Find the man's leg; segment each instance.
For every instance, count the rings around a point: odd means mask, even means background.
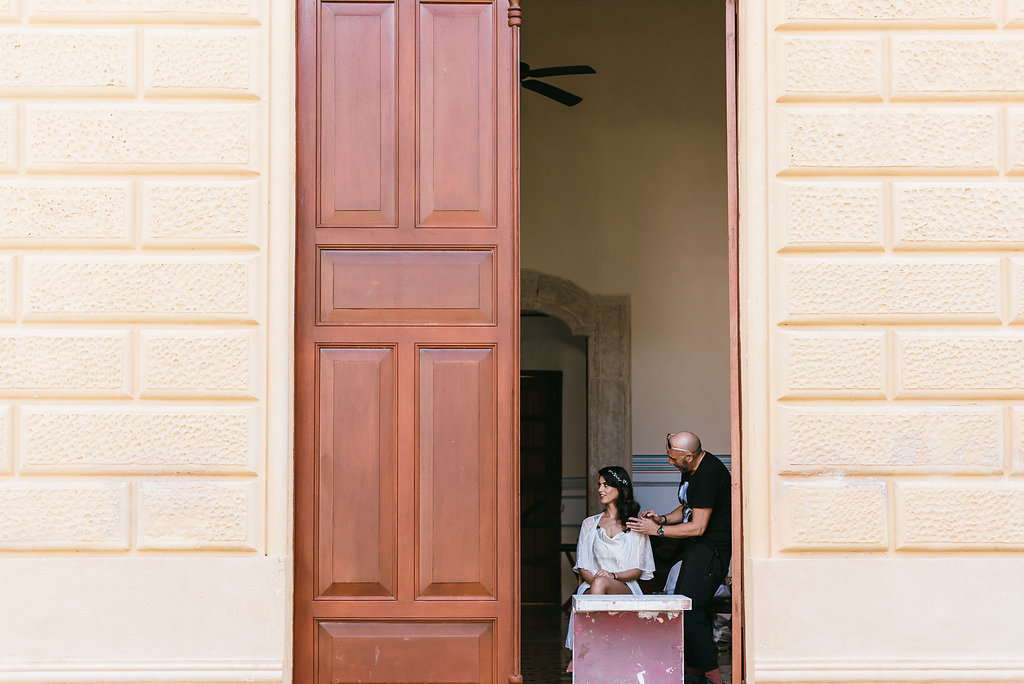
[[[721,563],[710,548],[702,544],[691,543],[685,554],[684,562],[679,581],[676,586],[676,593],[689,597],[692,602],[692,609],[684,613],[684,657],[687,672],[692,675],[698,675],[702,683],[705,673],[717,670],[718,666],[717,650],[714,643],[712,626],[706,608],[722,580]]]

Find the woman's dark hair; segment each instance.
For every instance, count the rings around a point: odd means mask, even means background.
[[[619,466],[608,466],[599,470],[598,475],[604,478],[607,484],[616,488],[619,494],[616,504],[618,516],[618,520],[625,530],[626,523],[630,517],[636,517],[640,511],[640,506],[633,496],[633,486],[628,473],[625,469]]]

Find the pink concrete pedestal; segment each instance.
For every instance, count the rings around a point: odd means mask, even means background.
[[[573,681],[583,684],[675,684],[683,681],[683,611],[691,609],[689,597],[674,595],[573,595]]]

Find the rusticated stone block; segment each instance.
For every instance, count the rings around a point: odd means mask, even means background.
[[[12,105],[0,106],[0,172],[16,170],[17,161],[17,109]]]
[[[901,483],[896,486],[897,520],[897,548],[954,548],[960,546],[993,548],[1015,548],[1024,545],[1024,487],[1020,483],[993,479],[989,480],[973,480],[969,483]]]
[[[844,95],[882,97],[882,41],[878,38],[798,38],[784,38],[781,51],[784,56],[784,63],[782,84],[784,94],[795,96],[814,94]]]
[[[785,17],[795,22],[823,21],[891,22],[895,21],[961,23],[987,25],[994,25],[996,18],[996,0],[900,0],[896,2],[889,0],[786,0],[775,4],[785,9]]]
[[[256,409],[192,406],[185,409],[145,404],[136,407],[82,409],[66,406],[22,406],[20,423],[21,443],[20,470],[22,474],[122,472],[129,473],[219,473],[246,474],[255,473],[259,439]]]
[[[122,550],[129,547],[128,485],[122,483],[85,484],[81,482],[43,483],[27,481],[0,482],[0,548],[22,550],[64,549],[69,550],[113,549]]]
[[[894,94],[907,96],[920,95],[960,94],[975,92],[1012,93],[1024,90],[1024,71],[1019,68],[1024,59],[1024,40],[1012,37],[1006,38],[981,35],[977,37],[963,37],[935,39],[907,39],[895,41],[893,49],[895,65]]]
[[[125,396],[129,393],[128,382],[128,334],[123,332],[100,333],[66,332],[14,332],[0,335],[0,395],[21,394],[44,394],[48,396],[67,394],[79,395],[84,393],[107,396]]]
[[[0,404],[0,475],[8,475],[12,473],[13,444],[12,440],[13,420],[12,416],[13,410],[11,406]]]
[[[1024,322],[1024,259],[1009,259],[1010,273],[1010,286],[1011,304],[1014,323],[1020,323]]]
[[[14,261],[14,257],[0,257],[0,321],[9,321],[13,320],[13,308],[15,296],[15,287],[14,276],[15,272]]]
[[[131,30],[56,29],[0,29],[0,92],[17,93],[58,90],[65,94],[78,92],[130,94],[134,89],[135,35]]]
[[[257,32],[244,30],[188,30],[155,30],[147,32],[145,46],[146,90],[153,95],[174,90],[201,90],[255,95],[256,89],[256,68],[259,64]]]
[[[190,334],[163,332],[143,332],[142,337],[142,390],[144,395],[202,394],[239,396],[253,396],[255,390],[258,354],[256,334],[251,332],[237,332]]]
[[[780,493],[781,521],[781,541],[783,550],[858,548],[856,549],[884,549],[887,545],[886,485],[883,481],[835,479],[831,481],[810,479],[806,482],[787,482],[782,485]]]
[[[153,246],[200,245],[218,246],[255,245],[257,241],[259,189],[258,183],[253,181],[211,182],[152,182],[144,184],[142,205],[144,244]]]
[[[783,134],[780,164],[782,168],[819,170],[869,168],[930,169],[997,170],[999,155],[996,111],[991,108],[954,108],[932,109],[910,108],[833,108],[782,109],[781,130]]]
[[[1024,335],[946,332],[941,334],[903,334],[897,337],[898,376],[901,395],[928,394],[963,396],[1024,395]]]
[[[256,159],[252,146],[255,138],[255,109],[250,105],[227,104],[221,105],[146,104],[142,105],[29,105],[27,109],[28,164],[31,169],[91,168],[113,166],[147,165],[155,168],[222,169],[252,169]]]
[[[1007,110],[1007,114],[1011,131],[1010,135],[1011,137],[1008,153],[1012,173],[1024,173],[1024,108],[1015,108]]]
[[[1012,427],[1011,448],[1012,459],[1010,466],[1013,473],[1019,475],[1024,474],[1024,406],[1014,406],[1011,411],[1011,423]]]
[[[177,482],[163,480],[140,483],[139,518],[139,549],[226,549],[253,550],[256,544],[258,499],[255,483],[213,482]]]
[[[927,470],[932,468],[972,471],[1001,471],[1004,453],[1002,412],[998,406],[976,408],[927,406],[846,408],[828,407],[779,408],[779,434],[777,451],[783,467],[804,470],[869,470],[886,472],[895,469]]]
[[[1024,24],[1024,0],[1010,0],[1008,10],[1009,26],[1018,27]]]
[[[87,244],[102,243],[106,245],[126,246],[130,244],[132,213],[129,182],[115,182],[11,181],[0,183],[0,205],[6,209],[0,213],[0,244],[33,246],[48,242],[63,246],[72,241]]]
[[[788,333],[779,335],[779,349],[780,393],[784,396],[852,396],[881,398],[884,394],[884,333]]]
[[[87,258],[25,257],[25,315],[34,318],[66,318],[77,316],[125,318],[210,317],[249,319],[253,310],[251,286],[252,264],[249,259],[222,258],[198,260],[169,257],[159,259]]]
[[[783,198],[780,204],[782,208],[781,223],[786,232],[786,244],[795,247],[849,245],[883,247],[883,189],[881,183],[858,183],[792,182],[779,184]]]
[[[93,20],[101,16],[109,20],[178,21],[199,20],[203,21],[220,20],[242,20],[254,15],[258,0],[23,0],[28,6],[30,20],[78,19],[87,17]]]
[[[783,264],[786,319],[795,320],[810,318],[919,317],[964,318],[997,322],[999,313],[1000,269],[996,259],[786,259]]]
[[[1024,243],[1024,186],[1014,183],[897,183],[894,187],[894,218],[897,243],[901,247],[953,245],[963,243],[980,243],[994,246]]]

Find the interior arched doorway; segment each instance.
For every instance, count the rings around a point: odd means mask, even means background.
[[[587,372],[587,484],[597,480],[597,471],[604,466],[618,465],[631,471],[630,332],[629,295],[594,295],[568,280],[529,269],[521,269],[521,310],[553,316],[566,323],[574,335],[588,337]],[[599,507],[588,486],[587,513],[598,513]]]

